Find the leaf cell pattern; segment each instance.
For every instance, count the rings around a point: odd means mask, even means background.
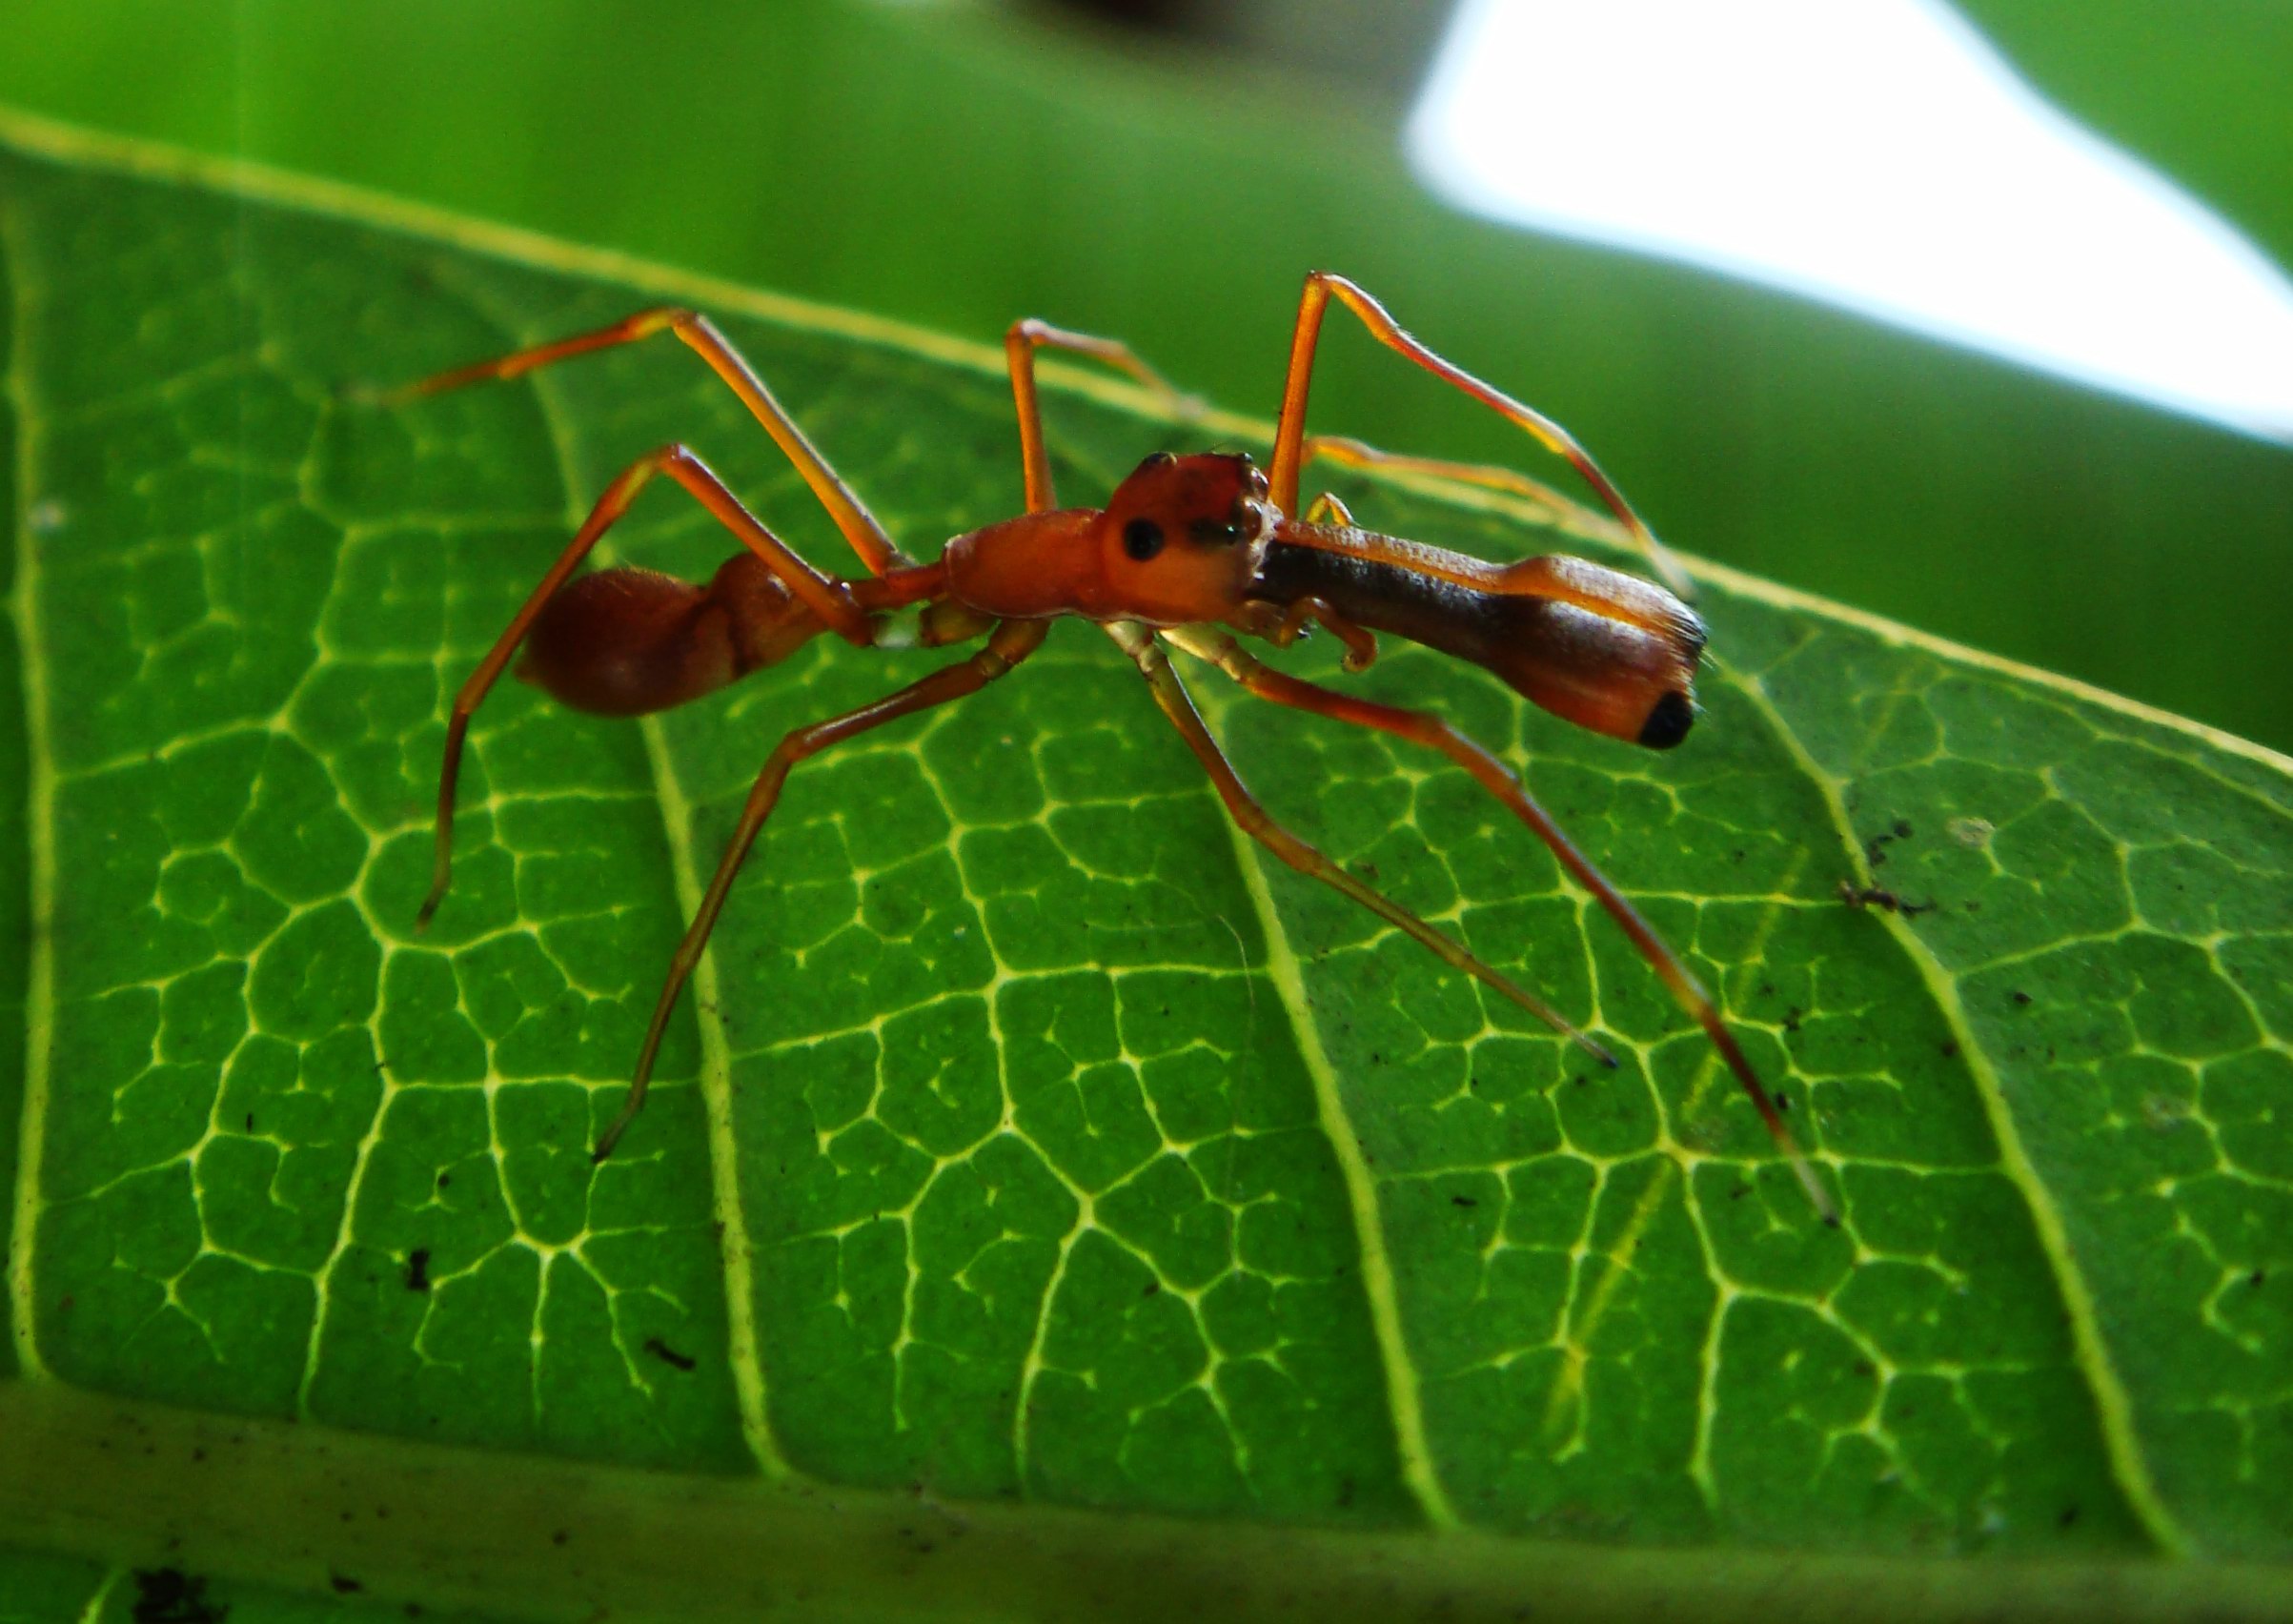
[[[430,936],[415,935],[442,717],[453,692],[607,477],[652,444],[689,439],[811,557],[837,560],[835,535],[761,437],[686,355],[637,351],[388,414],[341,392],[612,318],[662,294],[266,201],[0,156],[9,552],[0,830],[0,1130],[16,1372],[197,1406],[613,1460],[1198,1513],[1491,1528],[1653,1544],[2285,1555],[2293,1448],[2293,782],[2279,760],[1725,576],[1706,589],[1719,661],[1691,746],[1658,760],[1565,731],[1471,673],[1392,650],[1363,681],[1382,698],[1436,707],[1497,748],[1717,990],[1847,1214],[1821,1228],[1696,1033],[1529,836],[1447,764],[1196,683],[1207,713],[1271,805],[1343,863],[1548,993],[1623,1057],[1605,1074],[1238,838],[1120,660],[1082,625],[979,700],[823,758],[796,775],[672,1033],[654,1102],[612,1162],[590,1168],[675,936],[773,739],[917,676],[935,657],[817,647],[721,700],[638,725],[586,721],[508,687],[482,713],[461,797],[457,885]],[[876,511],[919,552],[1017,501],[1007,393],[989,362],[720,308],[728,327]],[[1088,500],[1171,430],[1093,396],[1059,395],[1051,424],[1062,485]],[[1495,557],[1552,545],[1513,517],[1383,486],[1346,490],[1373,523]],[[618,555],[700,574],[725,545],[674,493],[647,499],[613,539]]]

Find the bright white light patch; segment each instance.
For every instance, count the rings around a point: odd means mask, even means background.
[[[1411,123],[1411,152],[1430,180],[1463,205],[1494,217],[1711,264],[2273,437],[2293,439],[2293,284],[2244,239],[2182,192],[2055,112],[1940,0],[1464,0]]]

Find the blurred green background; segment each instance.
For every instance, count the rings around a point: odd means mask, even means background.
[[[1128,337],[1177,379],[1227,406],[1270,416],[1301,272],[1324,264],[1361,279],[1438,349],[1570,423],[1674,545],[2118,690],[2281,747],[2293,747],[2293,684],[2283,664],[2293,611],[2293,452],[1707,273],[1469,219],[1426,194],[1402,162],[1399,124],[1450,7],[1355,0],[1109,0],[1101,7],[834,0],[663,6],[637,0],[426,0],[315,5],[278,0],[10,0],[0,50],[0,100],[68,120],[247,157],[985,340],[1020,313]],[[2282,265],[2293,262],[2293,9],[2277,0],[1970,0],[1964,10],[2048,96],[2216,207]],[[1536,465],[1510,430],[1333,323],[1314,423],[1404,450]]]

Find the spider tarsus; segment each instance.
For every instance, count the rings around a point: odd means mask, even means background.
[[[1819,1217],[1826,1227],[1836,1229],[1841,1228],[1841,1219],[1828,1193],[1815,1175],[1812,1166],[1795,1146],[1792,1149],[1792,1166]]]
[[[592,1152],[590,1160],[593,1167],[602,1164],[609,1158],[622,1134],[630,1125],[633,1114],[625,1108],[621,1116],[600,1135]]]

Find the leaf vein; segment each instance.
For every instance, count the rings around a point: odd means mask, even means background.
[[[717,1006],[720,995],[715,953],[704,951],[691,973],[686,996],[695,1011],[700,1053],[699,1082],[706,1112],[714,1201],[725,1287],[727,1352],[745,1445],[766,1477],[785,1480],[797,1476],[773,1437],[753,1289],[753,1248],[741,1201],[731,1100],[731,1053],[721,1025],[697,1013]],[[693,806],[678,776],[659,717],[637,718],[682,918],[692,919],[703,895],[691,841]],[[585,516],[574,431],[554,378],[544,370],[530,379],[567,502],[562,518],[570,533]],[[535,340],[468,287],[457,287],[459,295],[515,346]],[[614,562],[614,550],[608,538],[601,538],[589,557],[599,566]]]
[[[1346,1110],[1337,1077],[1311,1011],[1300,965],[1271,895],[1254,842],[1230,818],[1225,821],[1239,872],[1259,919],[1268,950],[1268,971],[1296,1035],[1301,1062],[1311,1083],[1319,1122],[1337,1164],[1361,1252],[1361,1282],[1385,1378],[1401,1479],[1432,1526],[1452,1529],[1462,1521],[1441,1482],[1427,1432],[1419,1378],[1410,1353],[1398,1298],[1395,1269],[1387,1250],[1376,1184]]]
[[[55,781],[45,652],[38,599],[40,577],[37,540],[31,519],[36,467],[30,354],[34,310],[27,226],[20,210],[0,196],[0,260],[5,260],[10,291],[11,359],[3,384],[16,427],[15,578],[11,599],[21,663],[26,733],[25,823],[28,851],[27,910],[29,938],[24,1016],[23,1087],[13,1208],[9,1240],[10,1325],[19,1371],[29,1377],[48,1374],[36,1339],[35,1225],[39,1214],[45,1122],[51,1079],[50,1051],[55,1010],[54,919],[56,878],[53,806]]]
[[[1876,916],[1923,980],[1964,1058],[2000,1150],[2000,1172],[2020,1195],[2032,1218],[2039,1245],[2054,1271],[2069,1324],[2076,1366],[2083,1373],[2095,1404],[2101,1440],[2115,1476],[2136,1518],[2164,1553],[2186,1556],[2191,1543],[2159,1491],[2139,1438],[2132,1399],[2108,1352],[2095,1299],[2070,1246],[2063,1221],[2022,1144],[1997,1066],[1978,1037],[1953,980],[1900,913],[1879,910]],[[1784,717],[1758,675],[1714,660],[1715,667],[1760,714],[1776,741],[1818,794],[1859,884],[1871,883],[1869,867],[1847,807],[1842,783],[1824,769]]]

